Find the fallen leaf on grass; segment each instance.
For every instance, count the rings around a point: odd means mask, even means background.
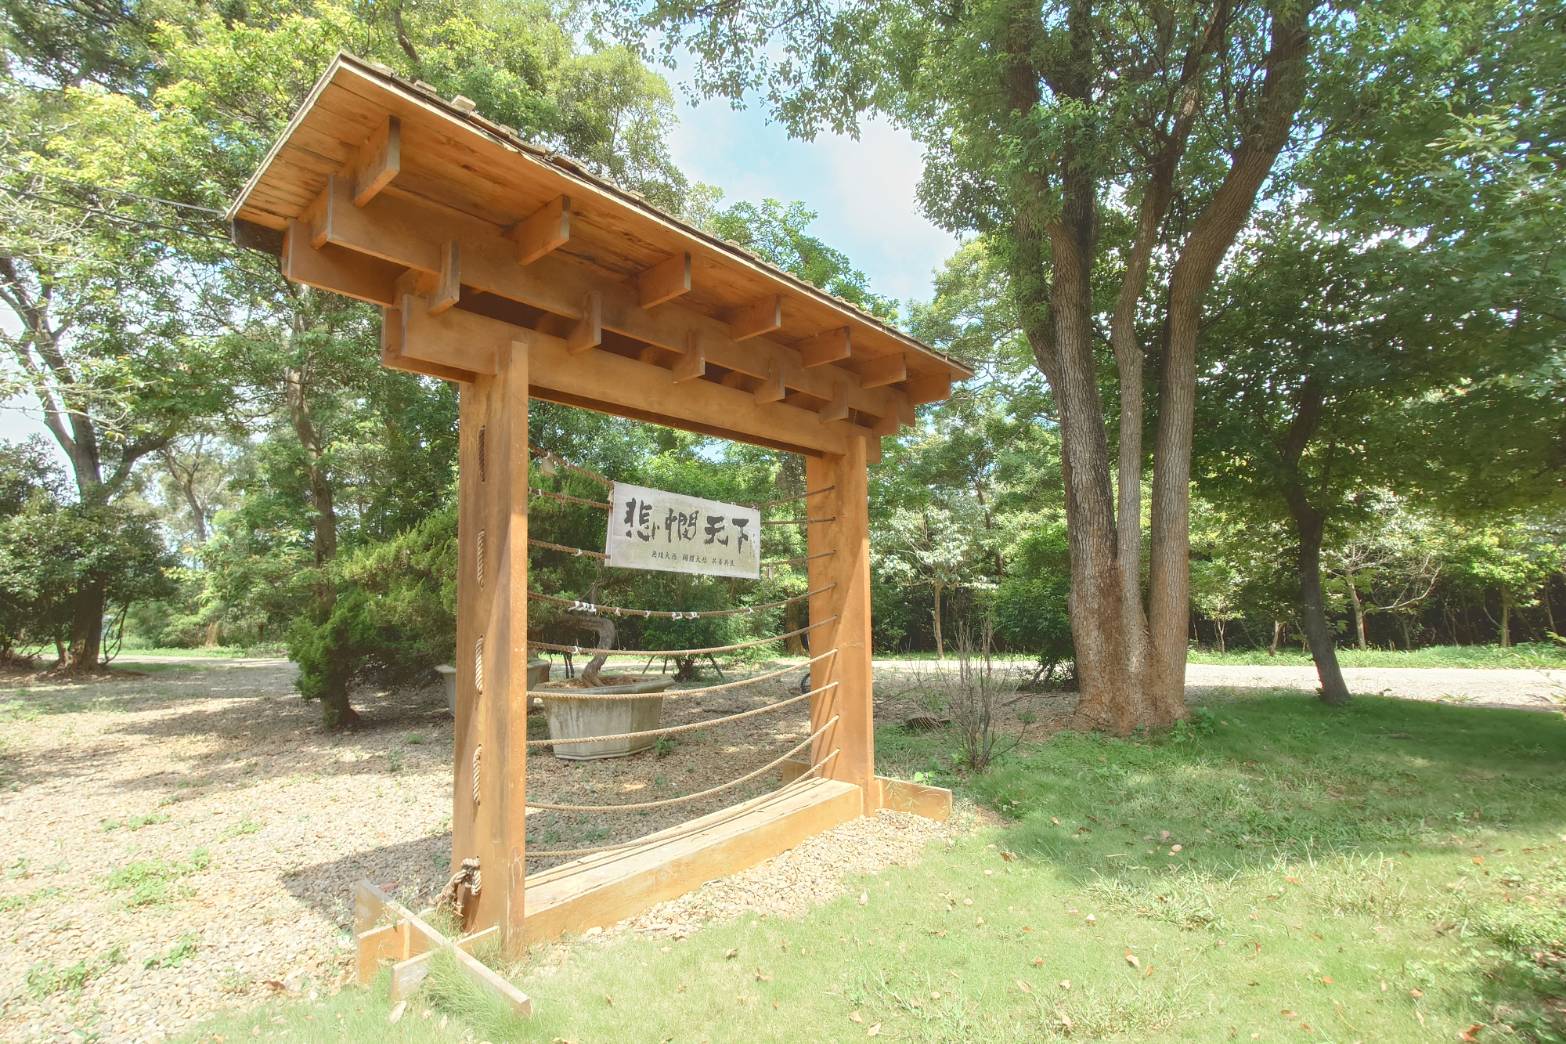
[[[738,952],[737,948],[730,948],[725,952],[724,957],[726,959],[733,959],[737,957]]]
[[[858,898],[858,904],[861,906],[866,906],[869,898],[866,891],[862,891]]]
[[[856,1010],[848,1015],[849,1020],[857,1024],[863,1024],[863,1018],[860,1012]]]
[[[388,1023],[394,1024],[400,1020],[406,1011],[407,1005],[407,1001],[401,1001],[393,1007],[388,1016]]]
[[[1423,997],[1423,991],[1417,988],[1413,988],[1408,991],[1411,997],[1417,1000]]]
[[[1471,1044],[1478,1040],[1480,1032],[1484,1029],[1484,1024],[1473,1024],[1459,1034],[1459,1040],[1465,1042],[1465,1044]]]
[[[1033,992],[1031,986],[1023,980],[1019,979],[1014,980],[1014,981],[1019,990],[1025,994],[1030,994]]]
[[[1033,967],[1042,967],[1046,961],[1041,957],[1035,957],[1031,962]]]
[[[1000,853],[1001,858],[1006,862],[1016,861],[1017,855],[1014,853],[1003,849]]]
[[[1059,981],[1057,985],[1060,989],[1069,991],[1071,987],[1071,981],[1068,979],[1064,979]]]
[[[1127,950],[1124,955],[1125,962],[1134,969],[1140,969],[1141,965],[1139,959],[1131,951]]]
[[[755,970],[756,981],[761,982],[768,982],[772,981],[772,977],[759,969]]]
[[[875,1037],[879,1036],[881,1029],[881,1023],[876,1023],[867,1028],[866,1035],[868,1037]]]

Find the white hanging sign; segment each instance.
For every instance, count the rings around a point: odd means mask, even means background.
[[[754,578],[759,578],[761,522],[759,509],[692,497],[615,481],[605,547],[608,565],[621,568]]]

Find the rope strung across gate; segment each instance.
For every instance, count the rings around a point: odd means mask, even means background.
[[[549,811],[578,812],[625,812],[642,810],[692,802],[708,797],[749,781],[780,765],[818,738],[839,721],[840,715],[834,715],[817,730],[789,751],[765,765],[746,774],[724,783],[687,795],[636,803],[608,805],[580,805],[564,803],[528,803],[528,808]]]
[[[705,655],[739,650],[784,640],[833,623],[839,618],[835,615],[779,635],[718,646],[681,649],[624,649],[606,650],[530,640],[527,645],[531,648],[582,655],[606,652],[612,655],[628,656],[673,657]]]
[[[546,698],[558,700],[583,702],[605,700],[621,701],[630,700],[667,700],[700,696],[711,693],[744,687],[790,674],[836,654],[838,650],[834,648],[808,659],[801,664],[793,665],[740,680],[691,689],[645,693],[598,694],[586,689],[528,690],[526,694],[529,698]]]
[[[613,487],[613,481],[607,477],[576,464],[572,463],[555,453],[538,447],[529,446],[529,452],[533,456],[607,487]]]
[[[756,612],[779,608],[807,600],[811,597],[834,589],[838,585],[835,581],[825,586],[809,590],[802,594],[774,602],[728,609],[697,611],[666,611],[607,606],[529,591],[528,599],[563,606],[581,613],[638,618],[653,618],[677,620],[689,620],[752,614]]]
[[[565,849],[525,849],[525,857],[533,859],[576,857],[667,844],[708,830],[716,824],[707,822],[700,825],[687,825],[685,829],[663,834],[651,842],[645,837],[599,846]],[[830,753],[783,786],[753,803],[734,812],[732,818],[774,803],[789,796],[805,782],[815,777],[838,756],[841,748],[834,748]],[[557,868],[540,872],[549,875]]]
[[[530,488],[529,493],[530,498],[544,498],[563,503],[589,507],[608,512],[612,507],[611,503],[604,501],[596,501],[572,495],[539,488]]]
[[[652,737],[678,735],[754,717],[795,704],[806,699],[837,688],[839,683],[833,682],[825,686],[756,708],[734,714],[678,725],[643,731],[608,735],[597,735],[585,737],[528,739],[524,744],[530,748],[640,739]]]
[[[529,537],[528,542],[529,547],[555,551],[572,555],[578,557],[588,557],[600,561],[606,561],[608,557],[606,553],[568,546]]]

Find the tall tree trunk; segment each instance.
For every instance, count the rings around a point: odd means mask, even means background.
[[[1299,542],[1297,566],[1301,592],[1302,628],[1318,672],[1320,698],[1330,705],[1345,705],[1351,700],[1337,658],[1331,628],[1326,616],[1320,564],[1323,524],[1319,513],[1311,511],[1295,517],[1296,531]]]
[[[1226,653],[1225,634],[1225,620],[1216,617],[1213,622],[1216,637],[1217,651],[1221,654]]]
[[[1511,647],[1511,630],[1510,626],[1512,603],[1513,599],[1510,590],[1503,586],[1500,595],[1501,609],[1500,632],[1500,647],[1504,649]]]
[[[1353,612],[1357,648],[1363,651],[1368,648],[1365,623],[1365,614],[1362,601],[1358,592],[1353,572],[1345,570],[1345,578]]]
[[[933,608],[932,613],[934,637],[938,659],[945,660],[944,648],[942,618],[942,596],[944,584],[939,581],[932,583],[933,597]]]
[[[102,658],[103,623],[107,600],[106,585],[101,579],[96,578],[82,583],[73,597],[71,634],[63,666],[73,673],[91,672],[100,666]]]
[[[1284,634],[1285,629],[1285,625],[1282,620],[1274,619],[1273,624],[1273,632],[1271,641],[1268,648],[1268,656],[1276,656]]]
[[[1298,542],[1297,571],[1301,589],[1301,627],[1306,645],[1316,666],[1320,683],[1319,695],[1324,702],[1334,705],[1346,704],[1350,698],[1337,658],[1331,628],[1326,616],[1321,574],[1321,549],[1325,515],[1311,504],[1300,473],[1300,459],[1319,425],[1325,401],[1325,387],[1319,376],[1313,373],[1307,376],[1300,389],[1296,410],[1279,450],[1280,483],[1295,529]]]

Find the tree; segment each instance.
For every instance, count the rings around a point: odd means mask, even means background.
[[[1205,292],[1288,138],[1307,88],[1311,43],[1329,21],[1311,3],[1125,4],[996,2],[959,8],[908,1],[837,7],[759,0],[711,17],[705,4],[658,3],[640,24],[663,31],[669,47],[688,47],[698,55],[698,89],[737,99],[757,87],[787,126],[806,137],[822,126],[854,128],[862,112],[878,109],[910,127],[928,151],[921,201],[947,228],[985,232],[1010,274],[1011,302],[1035,360],[1054,393],[1064,452],[1072,573],[1072,622],[1082,691],[1078,723],[1123,732],[1183,716],[1190,458],[1197,336]],[[1158,383],[1153,457],[1149,597],[1141,589],[1144,374],[1151,354]],[[1119,403],[1106,411],[1100,385],[1105,346],[1098,325],[1105,315]],[[1118,428],[1118,464],[1110,465],[1111,417]]]
[[[206,280],[181,252],[181,241],[212,233],[184,227],[168,206],[119,187],[159,159],[157,146],[126,135],[125,117],[135,110],[95,90],[39,90],[13,82],[0,83],[4,95],[0,134],[8,164],[0,173],[0,302],[11,317],[0,328],[0,349],[11,363],[9,388],[34,398],[48,430],[69,462],[76,500],[87,517],[107,517],[129,488],[135,467],[164,450],[191,418],[215,411],[225,396],[215,360],[191,349],[202,333]],[[73,589],[70,636],[64,647],[63,667],[77,672],[100,666],[107,588],[91,571]]]

